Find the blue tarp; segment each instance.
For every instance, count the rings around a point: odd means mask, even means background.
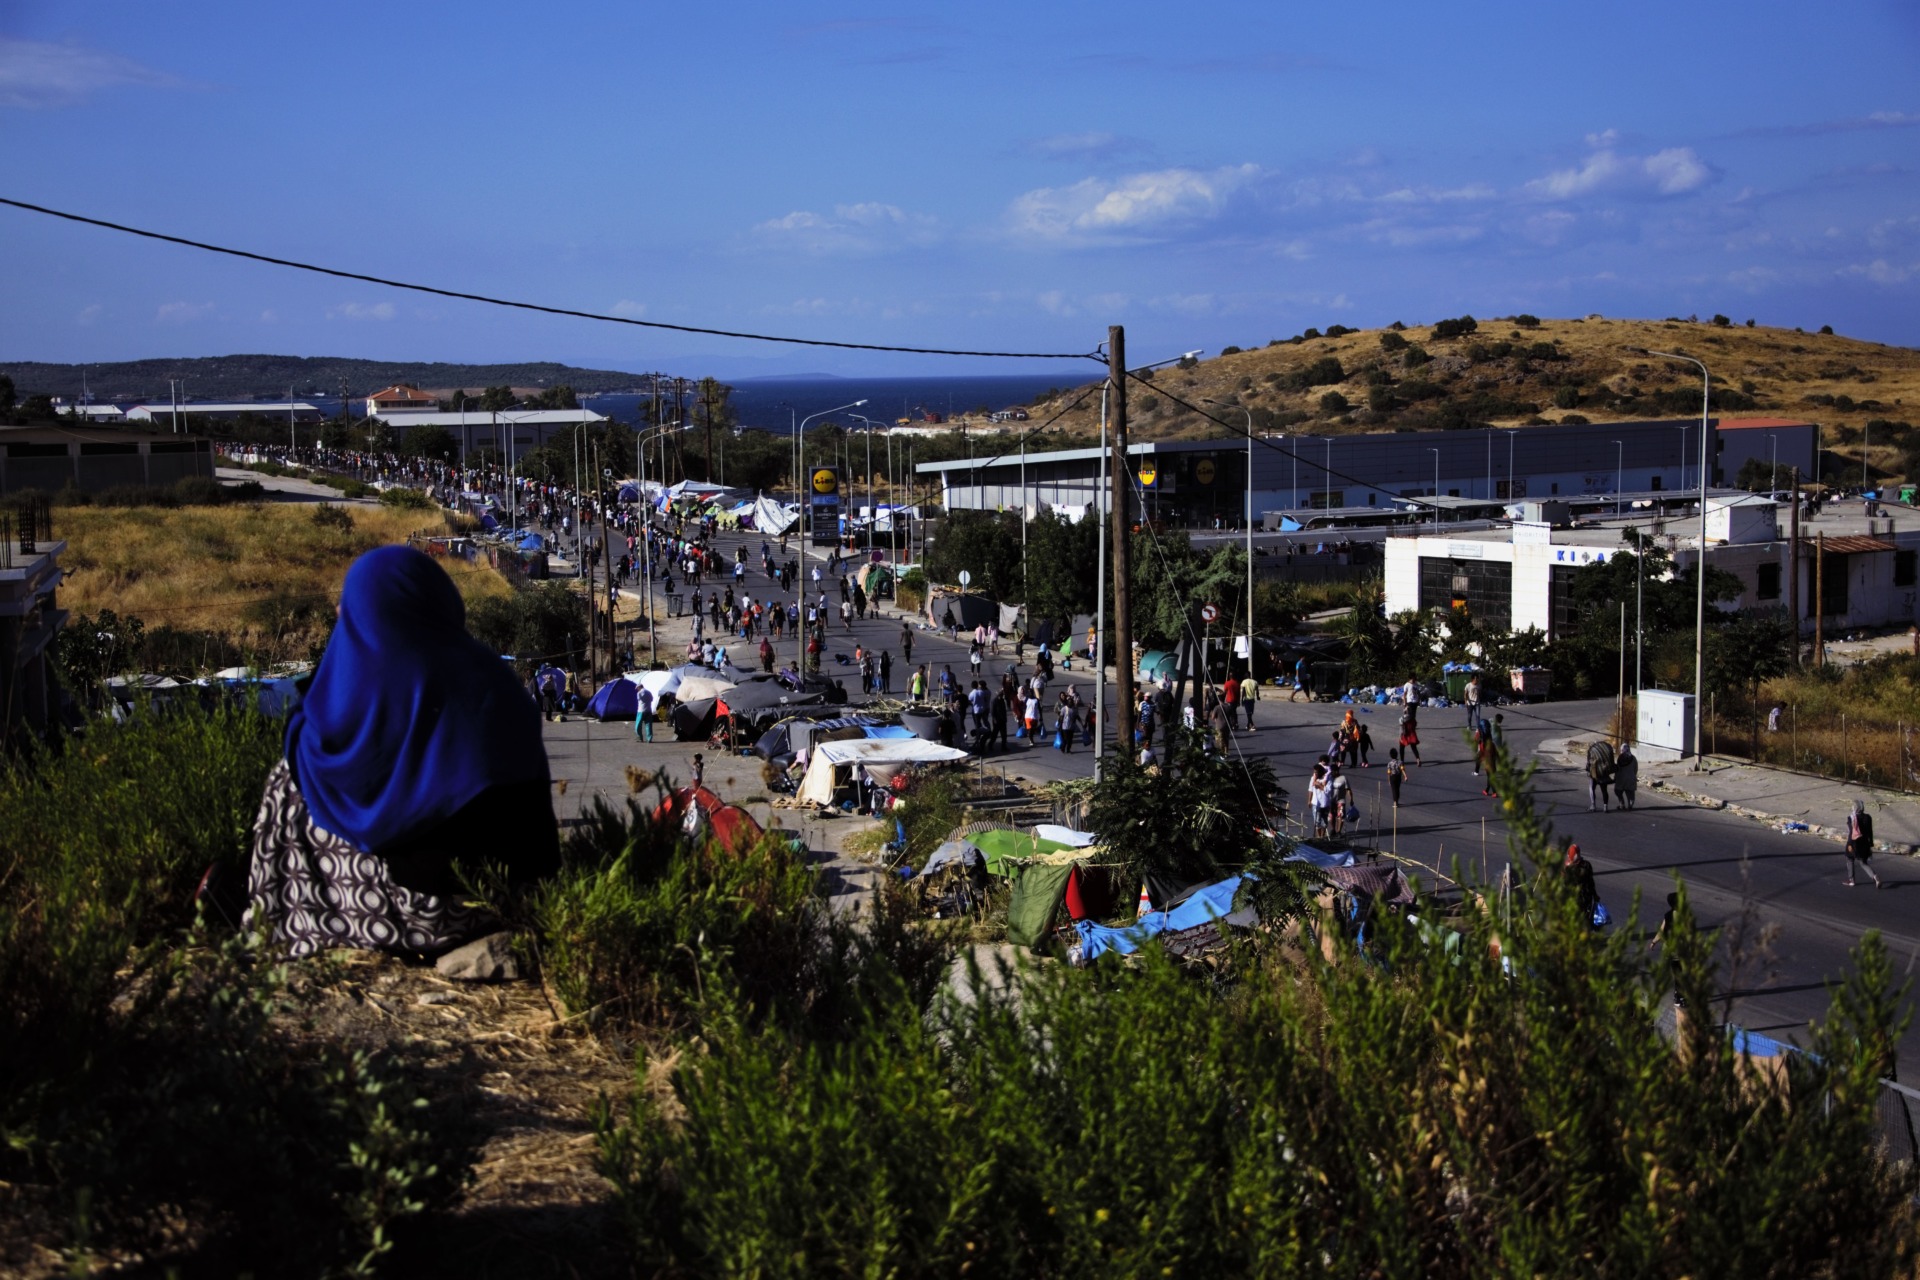
[[[901,725],[877,725],[863,727],[865,737],[875,739],[903,739],[912,738],[916,736],[912,731]]]
[[[588,703],[588,711],[601,720],[625,719],[630,720],[637,714],[639,687],[630,680],[620,678],[611,680],[599,688]]]
[[[623,484],[618,491],[617,497],[619,501],[626,502],[638,501],[640,494],[640,488],[635,484]]]
[[[528,533],[518,542],[518,549],[525,551],[545,551],[545,545],[541,536],[537,533]]]
[[[479,517],[481,527],[488,532],[497,531],[500,527],[500,523],[491,512],[482,511]]]
[[[1318,868],[1343,868],[1355,866],[1355,856],[1349,851],[1335,853],[1323,851],[1308,845],[1299,845],[1284,861],[1301,861]]]
[[[1151,937],[1164,932],[1177,932],[1202,925],[1217,918],[1224,918],[1233,912],[1233,900],[1241,885],[1242,877],[1237,876],[1196,890],[1180,905],[1167,912],[1150,912],[1133,925],[1122,928],[1111,928],[1083,920],[1075,925],[1083,940],[1085,956],[1089,960],[1108,951],[1129,955]]]

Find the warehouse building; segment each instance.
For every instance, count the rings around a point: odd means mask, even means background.
[[[176,434],[157,434],[117,428],[38,426],[0,428],[0,495],[33,489],[50,493],[73,487],[92,493],[118,485],[168,486],[188,476],[214,476],[213,444],[204,437]]]
[[[1269,512],[1299,513],[1334,508],[1391,508],[1410,500],[1439,496],[1463,503],[1508,503],[1516,500],[1698,489],[1701,423],[1696,419],[1447,431],[1262,436],[1249,449],[1245,439],[1141,442],[1130,446],[1132,466],[1149,515],[1171,524],[1201,527],[1238,524],[1247,512],[1251,453],[1251,500],[1256,519]],[[1082,508],[1096,501],[1102,450],[1083,448],[1042,452],[1012,452],[918,465],[918,474],[940,485],[948,509]],[[1783,475],[1793,466],[1810,477],[1818,450],[1816,424],[1769,419],[1747,428],[1734,421],[1713,424],[1711,484],[1728,484],[1749,457],[1777,459]]]

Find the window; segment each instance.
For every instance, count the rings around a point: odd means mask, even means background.
[[[1896,550],[1894,556],[1893,582],[1896,587],[1913,587],[1916,583],[1916,559],[1920,554],[1913,550]]]
[[[1651,491],[1658,492],[1663,490],[1663,477],[1658,474],[1654,474],[1651,478]]]
[[[1777,600],[1781,597],[1782,569],[1780,565],[1776,564],[1762,564],[1757,567],[1756,580],[1756,597],[1761,600]]]
[[[1551,495],[1558,495],[1559,491],[1559,485],[1557,481],[1551,484]]]
[[[1465,608],[1474,619],[1503,630],[1509,627],[1512,609],[1512,566],[1510,562],[1463,559],[1459,560],[1422,556],[1419,561],[1419,607],[1423,610]]]

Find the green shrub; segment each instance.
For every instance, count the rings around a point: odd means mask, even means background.
[[[1331,417],[1346,413],[1351,407],[1349,400],[1341,393],[1337,391],[1330,391],[1321,396],[1319,402],[1320,411],[1324,416]]]
[[[1383,351],[1391,353],[1405,349],[1409,344],[1399,331],[1391,329],[1382,331],[1379,338],[1379,344]]]
[[[439,505],[424,492],[418,489],[396,486],[379,491],[379,500],[382,504],[405,509],[432,510]]]
[[[1581,396],[1577,386],[1563,385],[1555,390],[1553,401],[1554,405],[1561,409],[1573,409],[1581,403]]]
[[[1526,329],[1537,328],[1540,323],[1539,318],[1529,313],[1523,313],[1513,316],[1511,321],[1516,327]]]
[[[667,1099],[640,1088],[625,1116],[600,1119],[600,1167],[614,1182],[640,1270],[653,1274],[1122,1275],[1896,1275],[1912,1256],[1902,1183],[1874,1152],[1873,1106],[1894,1004],[1886,948],[1869,936],[1826,1024],[1773,1088],[1755,1081],[1707,1017],[1683,1017],[1672,1045],[1653,1017],[1670,990],[1704,1012],[1713,994],[1712,940],[1681,903],[1655,966],[1635,930],[1597,936],[1582,918],[1519,780],[1502,761],[1499,792],[1512,796],[1517,862],[1533,880],[1510,918],[1472,909],[1447,919],[1376,914],[1363,958],[1333,917],[1319,920],[1335,958],[1270,939],[1239,951],[1220,972],[1192,977],[1150,945],[1134,965],[1051,966],[930,1011],[897,993],[839,1041],[799,1041],[716,1002],[697,1051],[679,1055]]]
[[[313,509],[311,520],[318,526],[333,528],[343,532],[351,532],[355,526],[352,514],[344,508],[327,503],[322,503]]]
[[[1430,339],[1436,341],[1460,337],[1474,332],[1478,329],[1477,321],[1470,315],[1464,315],[1458,318],[1444,319],[1432,326]]]
[[[471,634],[500,653],[528,661],[548,660],[563,666],[577,665],[582,659],[589,628],[585,598],[560,581],[535,584],[504,596],[485,597],[470,604],[466,623]]]

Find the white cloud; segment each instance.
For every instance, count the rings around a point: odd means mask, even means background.
[[[641,318],[647,313],[647,307],[644,303],[628,299],[621,299],[610,308],[611,314],[628,318]]]
[[[347,302],[328,309],[325,316],[329,319],[340,318],[358,321],[367,320],[387,321],[394,318],[396,310],[393,304],[386,302],[367,304],[355,302]]]
[[[1669,148],[1644,156],[1627,155],[1614,148],[1618,135],[1610,130],[1602,134],[1587,136],[1588,144],[1597,148],[1577,167],[1555,171],[1525,184],[1524,190],[1535,197],[1562,200],[1597,194],[1672,196],[1694,191],[1714,181],[1715,173],[1690,147]]]
[[[183,301],[177,301],[161,305],[156,311],[156,323],[180,324],[187,323],[207,315],[214,311],[214,302],[194,303]]]
[[[1871,283],[1882,285],[1903,285],[1920,275],[1920,262],[1904,263],[1889,262],[1886,258],[1878,258],[1866,263],[1850,265],[1841,273],[1847,276],[1866,280]]]
[[[1014,199],[1008,218],[1015,233],[1038,239],[1061,241],[1084,238],[1144,236],[1214,219],[1227,212],[1234,198],[1262,176],[1259,166],[1248,164],[1208,170],[1178,168],[1133,174],[1113,180],[1089,178],[1067,187],[1034,189]]]
[[[277,322],[278,319],[277,312],[272,309],[265,309],[260,314],[260,322],[269,324]]]
[[[96,92],[115,87],[180,88],[186,83],[178,78],[120,56],[73,45],[0,37],[0,106],[22,108],[60,107],[82,102]]]
[[[1087,131],[1056,134],[1030,141],[1025,148],[1029,153],[1045,159],[1058,160],[1106,160],[1129,154],[1149,152],[1150,146],[1141,140],[1102,131]]]
[[[831,216],[803,209],[759,224],[754,230],[755,238],[765,245],[821,256],[864,256],[931,244],[940,237],[939,219],[881,202],[863,202],[835,206]]]
[[[103,313],[103,307],[99,304],[90,304],[82,309],[76,314],[75,322],[80,325],[92,325]]]

